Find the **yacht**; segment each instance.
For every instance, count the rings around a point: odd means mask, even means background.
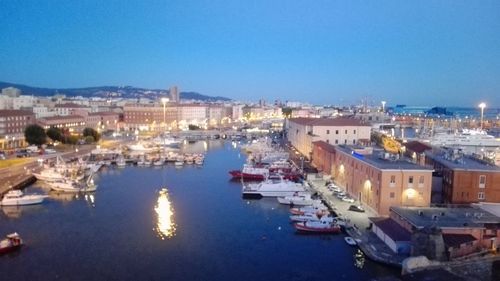
[[[243,198],[251,198],[274,197],[281,197],[292,196],[295,194],[306,191],[304,185],[281,179],[278,180],[269,180],[256,184],[248,184],[247,186],[243,185],[242,194]]]
[[[11,190],[6,194],[0,202],[0,205],[5,206],[10,206],[29,205],[42,203],[45,198],[49,196],[45,195],[37,194],[31,194],[27,195],[25,194],[20,190]]]
[[[291,196],[282,197],[278,197],[277,199],[280,204],[290,205],[303,206],[308,206],[312,205],[315,201],[318,202],[322,202],[319,200],[314,200],[312,199],[310,194],[306,193],[307,194],[301,194],[297,193]]]
[[[500,147],[500,140],[495,138],[494,136],[488,135],[485,131],[477,130],[465,130],[465,129],[460,132],[454,134],[440,133],[433,136],[429,141],[431,145],[438,146],[444,146],[451,147],[449,146],[468,147],[472,146],[479,147],[490,147],[495,148]]]
[[[132,144],[127,146],[128,149],[132,151],[139,152],[151,152],[155,150],[156,149],[149,147],[145,147],[142,143],[138,143],[136,144]]]

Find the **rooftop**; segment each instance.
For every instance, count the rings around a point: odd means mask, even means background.
[[[427,157],[453,170],[462,170],[481,171],[485,171],[500,172],[500,167],[490,164],[481,161],[469,156],[462,156],[458,157],[454,160],[451,158],[446,156],[446,153],[434,154],[430,152],[426,152],[426,157]]]
[[[365,148],[361,146],[343,145],[339,145],[334,148],[345,153],[349,154],[363,162],[376,167],[383,170],[395,170],[393,169],[402,170],[425,170],[432,171],[433,169],[415,164],[415,163],[408,161],[404,159],[385,159],[385,153],[382,149],[378,148],[373,148],[373,152],[369,154],[363,154],[356,152]]]
[[[420,228],[434,226],[442,228],[474,227],[482,227],[486,224],[500,224],[500,217],[476,207],[462,207],[454,208],[432,207],[391,207],[391,211],[397,214],[414,226]]]
[[[23,110],[0,110],[0,117],[20,116],[33,115],[35,114],[31,111]]]
[[[297,118],[292,118],[288,121],[298,124],[302,125],[317,126],[364,126],[371,127],[367,124],[358,119],[342,117],[334,118],[310,118],[301,117]]]
[[[410,241],[411,239],[411,233],[396,222],[390,218],[370,218],[368,219],[372,222],[387,235],[393,240],[396,241]]]
[[[430,150],[433,148],[430,146],[425,144],[418,141],[410,141],[410,142],[403,144],[407,149],[417,153],[422,153],[428,150]]]
[[[312,145],[320,147],[323,150],[333,153],[335,153],[335,148],[334,146],[330,144],[325,142],[326,141],[316,141],[312,143],[314,144]]]

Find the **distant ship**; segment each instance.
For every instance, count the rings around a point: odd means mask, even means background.
[[[461,147],[468,148],[466,147],[496,148],[500,147],[500,141],[493,136],[486,134],[486,132],[478,130],[464,130],[463,131],[455,134],[439,133],[433,136],[430,140],[430,144],[436,146],[457,147]]]

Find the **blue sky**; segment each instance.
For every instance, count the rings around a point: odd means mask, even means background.
[[[493,106],[500,106],[500,1],[310,1],[276,0],[228,1],[211,0],[207,1],[55,1],[1,0],[0,5],[0,80],[44,87],[75,87],[109,85],[129,85],[154,88],[167,88],[175,83],[181,90],[245,100],[278,99],[332,104],[357,102],[367,96],[374,104],[386,99],[389,104],[440,105],[474,106],[482,100]]]

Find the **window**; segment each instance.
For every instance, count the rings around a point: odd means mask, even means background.
[[[353,130],[353,134],[356,134],[356,130]]]
[[[479,192],[478,195],[478,199],[480,200],[484,200],[485,199],[485,195],[484,192]]]
[[[338,144],[338,139],[336,139],[335,142],[335,144]]]
[[[409,184],[413,184],[413,176],[409,176],[408,181]]]
[[[357,143],[355,142],[357,141],[353,140],[353,144]]]
[[[339,134],[339,130],[336,130],[335,133],[337,136]]]
[[[395,192],[390,192],[390,198],[395,198]]]
[[[349,133],[347,132],[349,131],[345,130],[345,134]]]
[[[390,182],[392,184],[396,183],[395,182],[395,175],[391,175]]]
[[[347,138],[344,142],[344,144],[347,144]]]
[[[329,140],[327,140],[326,141],[329,145]]]
[[[423,187],[424,185],[424,176],[419,176],[419,180],[418,185],[419,187]]]
[[[485,188],[486,176],[484,175],[480,175],[479,178],[479,188]]]
[[[326,134],[330,134],[330,130],[328,130],[327,129]]]

